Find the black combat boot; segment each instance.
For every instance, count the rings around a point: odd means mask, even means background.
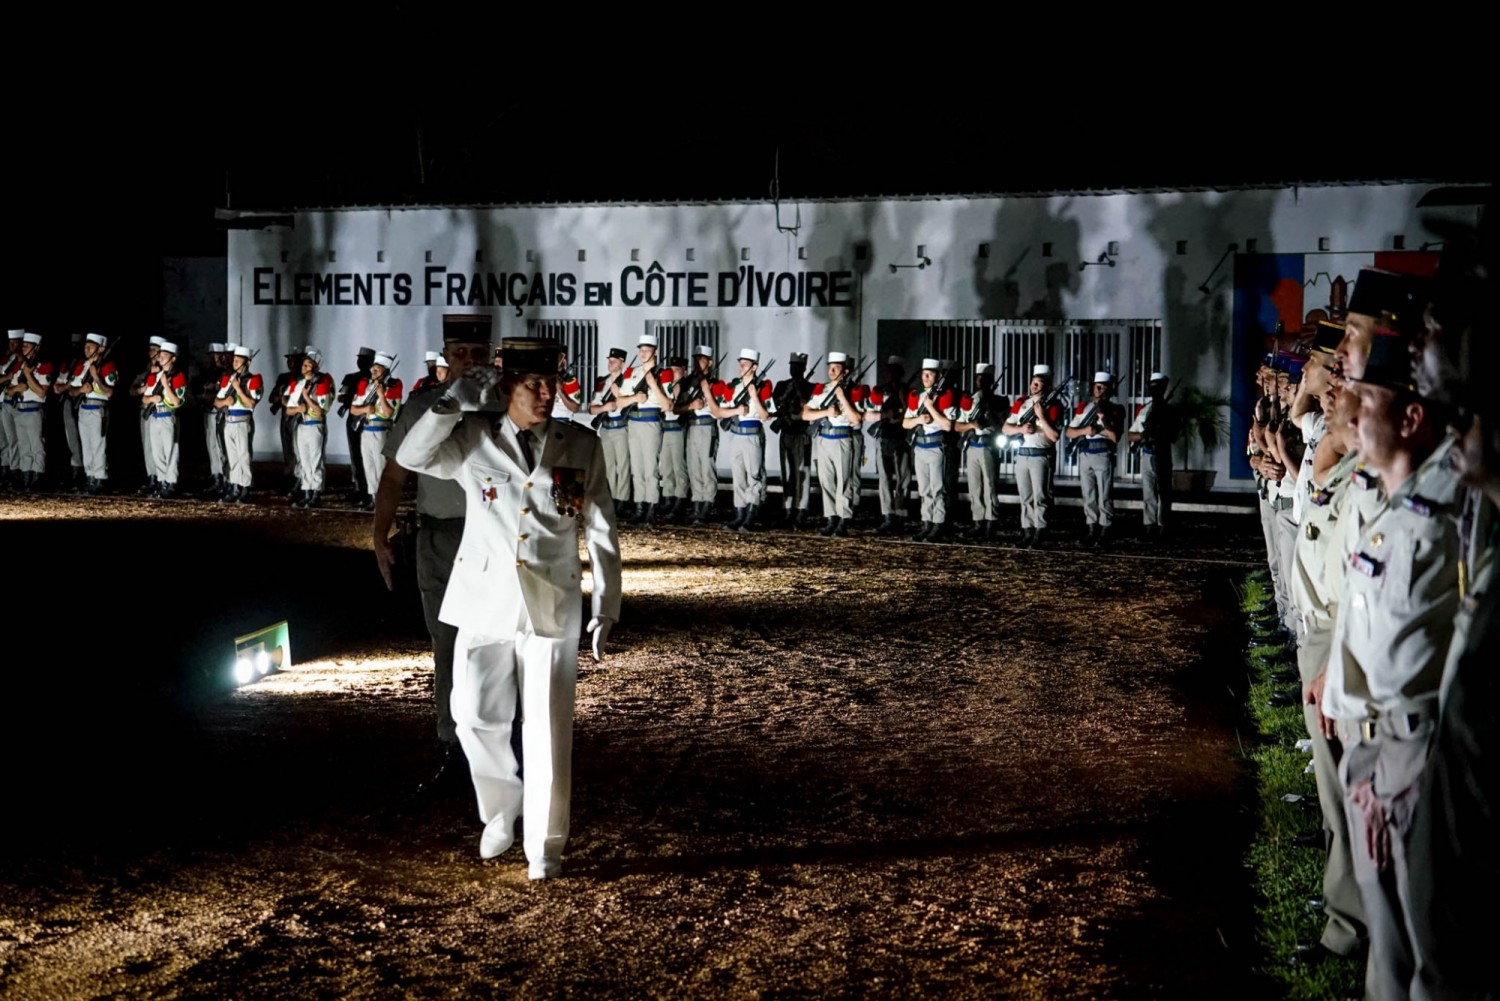
[[[949,534],[948,527],[946,522],[935,522],[923,541],[934,542],[947,538]]]
[[[761,531],[761,527],[757,522],[760,505],[756,504],[750,504],[745,510],[745,517],[743,522],[738,526],[737,531],[744,533]]]
[[[996,538],[997,532],[997,522],[993,520],[986,520],[984,524],[982,539],[987,542],[992,541]]]
[[[911,537],[913,541],[924,541],[933,528],[933,522],[922,521],[917,531]]]
[[[886,515],[874,531],[875,536],[886,536],[894,533],[895,526],[894,520],[890,515]]]
[[[311,490],[307,491],[300,506],[309,509],[319,506],[322,490]]]
[[[86,488],[88,479],[82,466],[74,466],[72,469],[71,492],[76,494],[83,493]]]
[[[173,499],[176,495],[176,487],[175,483],[169,483],[165,481],[160,481],[155,496],[160,499]]]
[[[833,536],[838,530],[840,519],[831,515],[826,521],[824,527],[818,530],[818,534],[822,536],[829,537]]]
[[[735,517],[724,525],[725,530],[737,531],[745,523],[747,514],[747,508],[735,508]]]
[[[850,535],[849,526],[851,519],[835,518],[836,526],[832,534],[833,537],[838,537],[845,538]]]
[[[157,478],[153,476],[137,490],[137,494],[141,496],[152,496],[158,491],[158,482]]]

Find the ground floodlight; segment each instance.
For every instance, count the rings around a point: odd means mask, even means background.
[[[286,669],[291,664],[288,623],[284,620],[259,630],[235,638],[235,680],[238,685],[245,685],[276,670]]]

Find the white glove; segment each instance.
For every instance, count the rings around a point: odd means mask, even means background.
[[[595,662],[601,662],[604,656],[605,646],[614,620],[607,618],[596,617],[590,620],[586,628],[592,638],[592,654]]]
[[[441,401],[449,405],[444,409],[454,409],[466,412],[479,411],[494,397],[494,388],[500,372],[492,366],[479,365],[473,367],[463,376],[450,381],[444,393]]]

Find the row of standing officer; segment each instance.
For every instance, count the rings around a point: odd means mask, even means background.
[[[1438,857],[1416,831],[1451,816],[1451,806],[1429,798],[1434,746],[1453,682],[1491,585],[1495,516],[1493,502],[1461,482],[1454,468],[1462,438],[1448,427],[1460,413],[1443,402],[1438,379],[1422,387],[1412,364],[1436,343],[1431,316],[1442,295],[1428,279],[1366,268],[1357,279],[1342,322],[1320,324],[1298,382],[1262,371],[1270,395],[1281,394],[1283,406],[1260,404],[1251,436],[1252,465],[1268,485],[1265,495],[1268,559],[1277,577],[1277,620],[1296,649],[1325,834],[1323,951],[1365,958],[1365,993],[1372,998],[1467,996],[1475,981],[1495,984],[1481,957],[1463,946],[1477,913],[1457,901],[1441,903],[1449,914],[1467,914],[1436,937],[1430,887]],[[1492,759],[1467,778],[1466,800],[1495,784]],[[1496,884],[1495,867],[1470,854],[1470,874]]]

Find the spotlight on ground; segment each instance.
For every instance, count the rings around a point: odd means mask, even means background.
[[[274,671],[289,667],[291,663],[288,623],[284,620],[260,630],[235,638],[234,677],[237,685],[244,686]]]

